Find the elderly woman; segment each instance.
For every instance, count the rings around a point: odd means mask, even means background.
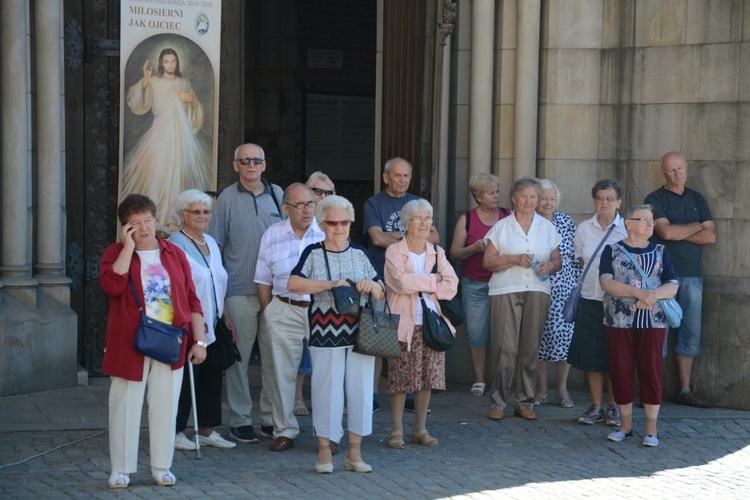
[[[211,217],[212,198],[201,191],[193,189],[180,193],[173,202],[173,207],[180,222],[180,230],[170,236],[168,240],[178,246],[186,253],[196,291],[202,306],[206,328],[206,340],[209,346],[215,342],[215,325],[217,321],[224,321],[228,329],[234,333],[234,327],[228,312],[224,307],[224,300],[228,275],[221,262],[221,253],[215,240],[205,232]],[[221,395],[223,371],[208,362],[195,367],[195,391],[200,445],[221,448],[234,448],[237,444],[226,440],[213,430],[222,423]],[[176,434],[174,446],[176,450],[193,450],[197,446],[184,435],[191,409],[191,397],[189,377],[183,377],[176,421]],[[208,347],[207,360],[212,356],[212,348]]]
[[[303,353],[297,375],[295,393],[295,400],[293,414],[299,416],[309,416],[310,412],[304,402],[303,391],[305,376],[312,373],[312,367],[309,350],[306,342],[303,346]],[[335,194],[335,188],[331,179],[324,173],[320,171],[315,171],[304,184],[313,191],[316,203],[320,202],[328,196]],[[337,453],[337,443],[332,442],[334,452]]]
[[[489,318],[489,302],[488,289],[492,272],[484,268],[482,263],[486,245],[485,236],[498,221],[508,216],[510,212],[499,205],[499,179],[492,174],[482,173],[469,177],[469,189],[478,207],[464,213],[456,223],[450,253],[454,261],[462,262],[462,299],[466,320],[466,329],[470,356],[474,374],[474,383],[471,388],[471,395],[482,396],[486,388],[485,377],[486,355],[490,329]]]
[[[651,447],[659,446],[656,425],[662,397],[662,348],[668,324],[658,299],[672,298],[677,292],[678,282],[669,253],[663,245],[649,242],[654,230],[653,212],[650,205],[638,205],[627,210],[625,218],[627,237],[617,244],[607,246],[602,254],[599,272],[601,286],[604,291],[604,320],[615,400],[619,406],[622,420],[620,429],[608,435],[608,439],[617,442],[632,437],[633,376],[637,364],[640,399],[644,406],[646,416],[645,433],[642,444]],[[643,273],[648,278],[650,287],[644,283]]]
[[[540,215],[551,222],[561,239],[559,248],[562,265],[561,271],[551,276],[551,303],[538,354],[536,399],[533,403],[537,406],[550,402],[547,390],[547,362],[556,363],[557,375],[557,393],[562,408],[572,408],[574,404],[567,390],[567,381],[570,365],[566,362],[573,331],[573,324],[565,321],[562,312],[566,300],[578,282],[580,271],[574,250],[573,242],[576,226],[572,218],[556,209],[560,201],[560,193],[558,187],[552,182],[546,179],[539,179],[542,190],[542,197],[536,211]]]
[[[403,413],[407,393],[414,393],[415,409],[415,419],[412,436],[412,442],[426,446],[438,446],[438,440],[430,435],[426,428],[426,420],[432,389],[445,390],[445,353],[434,351],[425,344],[423,338],[423,323],[424,313],[420,296],[421,291],[426,306],[441,315],[438,299],[452,299],[457,292],[458,279],[442,248],[428,243],[433,217],[433,208],[425,199],[409,201],[401,210],[401,221],[406,233],[403,239],[387,248],[385,256],[384,276],[388,287],[392,292],[388,299],[392,311],[400,316],[398,335],[403,354],[401,358],[388,359],[388,393],[391,397],[393,425],[389,441],[390,448],[404,448],[403,432]],[[446,318],[447,323],[455,336],[455,329]],[[436,272],[431,271],[436,266]]]
[[[199,365],[205,358],[207,346],[201,304],[196,294],[188,262],[183,250],[156,236],[156,206],[147,196],[132,194],[124,199],[118,208],[118,217],[121,224],[120,243],[111,244],[103,253],[100,268],[100,287],[109,296],[109,305],[104,358],[102,371],[112,377],[109,398],[109,429],[111,472],[108,483],[111,488],[127,488],[131,473],[137,472],[138,444],[144,393],[148,385],[150,455],[152,476],[158,485],[171,486],[177,481],[170,470],[174,451],[174,425],[185,360]],[[170,366],[143,355],[132,348],[141,316],[137,302],[141,304],[147,316],[192,331],[192,345],[186,355],[187,339],[183,338],[179,360]]]
[[[312,404],[315,409],[313,413],[313,424],[319,447],[316,468],[317,473],[333,473],[331,441],[339,442],[343,435],[342,416],[345,394],[348,404],[348,451],[344,463],[345,469],[360,472],[369,472],[373,469],[362,460],[360,448],[362,437],[372,433],[372,403],[371,392],[374,370],[374,357],[352,352],[359,318],[339,314],[335,308],[332,287],[349,286],[348,280],[354,282],[357,290],[378,299],[384,299],[384,286],[376,281],[377,275],[367,251],[362,247],[349,241],[349,228],[354,219],[354,210],[350,202],[341,196],[330,195],[316,206],[316,219],[327,236],[324,241],[308,246],[303,252],[288,281],[289,292],[312,295],[308,312],[310,323],[310,352],[314,369],[311,379]]]
[[[603,292],[598,278],[601,252],[608,244],[621,240],[627,236],[622,217],[618,213],[622,196],[622,189],[618,179],[606,178],[596,182],[591,191],[595,210],[594,216],[579,225],[574,236],[575,253],[582,269],[590,266],[582,284],[582,291],[572,339],[568,355],[568,363],[586,373],[592,403],[579,419],[580,424],[591,424],[602,422],[612,426],[620,426],[620,415],[610,383],[608,390],[609,400],[606,410],[602,405],[604,381],[610,370],[603,320]]]
[[[488,246],[483,259],[484,266],[493,272],[489,285],[492,365],[494,372],[491,384],[491,404],[488,417],[492,420],[502,420],[505,415],[505,409],[511,400],[511,383],[515,374],[516,388],[514,414],[526,420],[536,420],[537,416],[533,409],[539,344],[550,305],[551,284],[548,277],[561,269],[560,245],[561,239],[552,223],[535,212],[542,194],[541,187],[536,179],[525,177],[513,183],[510,195],[514,208],[513,214],[497,223],[487,234]]]

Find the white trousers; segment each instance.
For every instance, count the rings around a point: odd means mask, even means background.
[[[111,385],[109,395],[109,436],[111,467],[113,471],[124,473],[137,473],[138,452],[141,418],[145,393],[147,387],[148,418],[151,468],[169,469],[172,464],[174,450],[175,422],[184,368],[173,371],[169,365],[145,357],[142,381],[132,381],[117,377],[111,377]]]
[[[270,354],[266,354],[267,349],[264,330],[264,324],[257,295],[225,297],[225,305],[229,312],[236,329],[237,337],[237,345],[243,361],[234,363],[226,372],[227,399],[230,410],[230,427],[239,427],[252,424],[251,410],[253,406],[250,391],[248,375],[248,368],[254,344],[257,336],[262,360],[270,358]],[[267,391],[262,389],[260,397],[260,419],[262,425],[269,426],[273,424],[271,414],[271,406]],[[266,370],[262,367],[261,379],[262,388],[269,382],[272,375],[267,376]]]
[[[270,354],[270,358],[263,357],[264,376],[263,387],[268,390],[271,401],[274,430],[274,437],[284,436],[294,440],[299,435],[299,424],[293,413],[297,374],[303,351],[303,343],[309,336],[309,321],[306,308],[288,304],[275,297],[264,311],[266,327],[264,334],[267,336]],[[266,379],[266,372],[269,368],[273,378],[270,385]]]
[[[372,409],[373,399],[374,357],[353,353],[353,347],[339,348],[322,348],[310,347],[310,351],[313,368],[311,380],[312,405],[314,410],[312,414],[314,430],[317,436],[339,442],[343,435],[342,421],[345,393],[347,404],[347,423],[348,431],[361,436],[366,436],[372,434]]]

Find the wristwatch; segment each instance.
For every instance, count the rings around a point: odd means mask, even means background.
[[[201,346],[205,348],[207,348],[208,344],[206,341],[196,341],[195,344]]]

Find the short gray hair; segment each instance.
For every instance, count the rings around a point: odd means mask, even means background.
[[[395,157],[386,161],[385,165],[384,166],[384,172],[389,172],[390,167],[392,162],[396,160],[401,160],[406,162],[409,166],[409,173],[411,174],[413,171],[413,167],[411,163],[409,161],[399,157]]]
[[[469,179],[468,185],[470,192],[476,201],[478,202],[478,198],[483,194],[487,192],[492,188],[495,187],[499,189],[500,182],[498,177],[488,173],[479,173],[471,176]]]
[[[330,177],[321,171],[317,171],[312,173],[309,177],[305,183],[305,185],[311,188],[315,187],[314,184],[319,181],[325,182],[331,186],[331,190],[333,190],[335,195],[335,187],[333,182]]]
[[[317,202],[315,213],[318,223],[321,223],[328,219],[325,218],[328,210],[342,209],[345,210],[350,221],[354,222],[355,218],[355,212],[352,203],[347,199],[338,195],[330,195],[325,198],[318,203]]]
[[[429,212],[429,217],[433,217],[433,207],[426,199],[420,198],[419,199],[410,201],[403,206],[400,213],[400,217],[402,228],[406,229],[412,218],[414,218],[419,211]]]
[[[246,143],[244,144],[238,145],[234,151],[234,160],[238,160],[239,159],[237,156],[239,152],[240,149],[245,146],[254,146],[260,149],[263,159],[265,160],[266,155],[262,147],[256,144],[252,143]]]
[[[188,189],[177,195],[173,201],[173,209],[178,220],[180,219],[179,214],[192,204],[201,204],[205,206],[210,210],[213,204],[213,199],[207,194],[202,191],[195,189]]]
[[[625,213],[625,218],[632,218],[637,211],[642,210],[648,210],[652,212],[653,215],[653,209],[652,205],[648,204],[642,204],[640,205],[635,205],[628,208]]]
[[[556,197],[558,205],[559,205],[561,198],[561,193],[557,185],[549,179],[544,178],[542,179],[538,179],[539,184],[542,190],[542,191],[550,189],[554,189],[556,193]]]
[[[539,181],[535,178],[529,177],[527,176],[522,178],[515,181],[511,187],[510,196],[511,201],[513,201],[514,195],[520,191],[529,187],[534,187],[538,194],[540,201],[542,197],[542,193]]]
[[[296,182],[289,185],[283,192],[282,203],[288,203],[291,197],[291,193],[294,189],[298,188],[302,188],[307,190],[314,199],[314,196],[310,188],[304,184]]]

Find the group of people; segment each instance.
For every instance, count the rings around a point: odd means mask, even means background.
[[[372,414],[379,409],[378,387],[383,360],[354,352],[358,318],[338,312],[331,289],[350,285],[378,306],[385,301],[400,318],[397,332],[403,356],[388,360],[387,387],[394,421],[387,445],[395,449],[405,448],[403,415],[406,408],[415,412],[411,443],[438,446],[425,425],[432,391],[445,389],[445,353],[432,350],[423,340],[424,306],[440,314],[440,300],[454,298],[460,281],[439,242],[430,202],[408,193],[413,167],[403,158],[392,158],[384,166],[385,190],[366,201],[364,208],[365,247],[349,239],[355,209],[347,199],[336,195],[332,180],[318,171],[304,184],[295,182],[283,190],[265,179],[266,153],[257,144],[244,144],[235,149],[233,166],[239,181],[227,187],[215,201],[199,190],[184,191],[172,202],[181,228],[165,241],[156,234],[157,207],[146,195],[130,194],[119,205],[120,241],[105,249],[101,265],[101,286],[110,299],[103,372],[112,376],[110,395],[110,488],[126,488],[137,469],[138,430],[144,393],[148,385],[151,470],[157,485],[174,485],[176,479],[170,470],[174,450],[195,449],[185,433],[191,406],[190,385],[182,374],[186,362],[193,365],[199,445],[223,448],[260,441],[253,424],[248,365],[257,338],[261,357],[260,435],[270,439],[272,452],[292,449],[298,434],[302,379],[310,370],[314,431],[319,444],[315,471],[329,474],[343,434],[342,415],[347,414],[348,446],[343,468],[360,473],[373,470],[361,457],[361,438],[372,433]],[[645,445],[657,445],[656,418],[661,400],[661,357],[667,326],[658,300],[673,296],[688,276],[678,274],[684,264],[695,270],[695,248],[716,239],[706,200],[684,186],[688,166],[677,152],[661,159],[666,186],[649,196],[651,204],[630,208],[623,219],[618,213],[622,191],[616,179],[599,180],[592,191],[597,214],[577,228],[570,217],[557,211],[561,193],[551,181],[523,177],[511,186],[512,211],[499,206],[499,179],[486,173],[471,177],[469,188],[478,206],[458,218],[449,255],[463,266],[462,290],[475,383],[470,394],[483,396],[489,344],[490,419],[501,420],[508,404],[521,419],[536,420],[535,406],[547,403],[546,362],[557,362],[558,396],[563,407],[574,406],[566,387],[568,363],[587,372],[593,404],[580,419],[587,424],[607,419],[621,428],[608,437],[616,441],[632,436],[633,369],[637,365],[647,420]],[[180,359],[170,366],[137,353],[132,344],[142,314],[185,329]],[[222,370],[205,361],[219,321],[229,330],[241,356],[225,373],[230,416],[228,441],[213,429],[221,425]],[[697,339],[682,340],[682,326],[676,347],[681,387],[678,402],[698,406],[705,404],[690,391],[690,369],[700,347]],[[562,305],[587,265],[576,325],[563,321]],[[700,333],[700,301],[696,311],[686,311],[683,323],[693,338]],[[673,261],[665,245],[650,241],[654,228],[662,239],[682,243]],[[625,252],[633,253],[654,286],[644,284]],[[602,407],[604,373],[611,371],[610,407]],[[690,220],[690,205],[696,205],[697,220]]]

